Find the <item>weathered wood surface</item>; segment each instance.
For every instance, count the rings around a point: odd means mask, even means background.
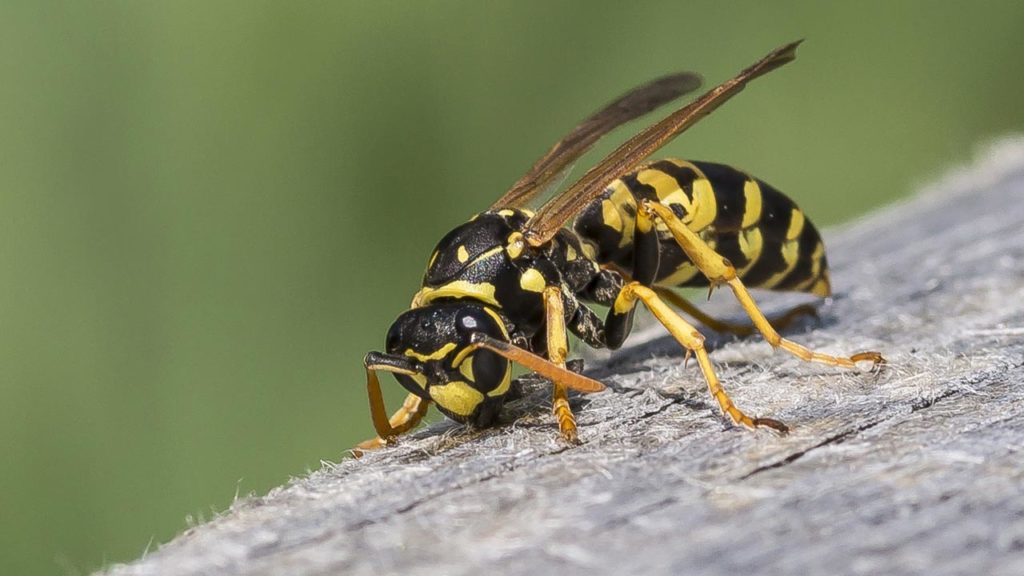
[[[787,331],[794,339],[830,353],[880,349],[891,363],[882,374],[854,373],[804,364],[754,338],[711,337],[712,357],[738,404],[754,414],[780,417],[794,428],[785,438],[729,427],[713,407],[694,363],[684,369],[680,349],[661,333],[644,329],[636,345],[592,366],[591,373],[611,385],[612,391],[576,400],[583,446],[563,446],[547,409],[547,391],[529,391],[509,412],[510,425],[477,433],[444,423],[420,431],[396,447],[333,464],[262,497],[240,500],[217,519],[192,529],[133,564],[111,568],[110,574],[552,574],[727,574],[756,573],[845,574],[1024,574],[1024,142],[1001,144],[970,169],[954,174],[916,198],[827,235],[837,296],[821,310],[822,319]],[[714,298],[735,318],[727,289]],[[779,309],[783,300],[761,294],[770,309]]]

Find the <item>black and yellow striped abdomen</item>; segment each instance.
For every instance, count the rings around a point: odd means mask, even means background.
[[[614,181],[602,197],[587,207],[576,220],[574,230],[594,251],[593,257],[602,264],[614,264],[628,273],[632,273],[633,243],[637,198],[654,199],[673,209],[686,225],[735,266],[741,279],[749,287],[809,292],[823,297],[831,293],[824,246],[818,231],[791,199],[766,183],[728,166],[712,163],[669,159],[651,163]],[[666,286],[708,286],[707,280],[695,267],[663,225],[659,223],[660,265],[655,284]]]

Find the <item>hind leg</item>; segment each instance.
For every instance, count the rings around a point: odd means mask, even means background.
[[[780,348],[806,361],[816,362],[840,367],[853,368],[859,362],[871,362],[875,365],[884,363],[884,359],[879,352],[863,352],[844,357],[819,353],[795,342],[781,337],[761,311],[745,286],[737,276],[736,271],[730,262],[712,249],[696,234],[690,230],[682,223],[671,209],[657,202],[643,201],[642,208],[663,221],[680,246],[694,263],[709,280],[713,287],[722,284],[728,284],[743,308],[753,322],[754,326],[773,347]]]

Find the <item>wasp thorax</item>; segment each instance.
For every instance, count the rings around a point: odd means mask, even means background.
[[[443,413],[455,420],[483,426],[491,423],[499,410],[510,384],[511,370],[509,361],[492,351],[475,347],[472,342],[473,334],[483,334],[507,343],[508,337],[502,318],[494,311],[483,304],[455,300],[435,303],[407,311],[397,318],[387,334],[385,356],[394,362],[380,361],[381,368],[392,372],[403,387],[422,398],[434,401]],[[391,369],[386,364],[402,364],[402,369]]]

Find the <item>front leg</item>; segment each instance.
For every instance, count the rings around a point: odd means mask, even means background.
[[[360,450],[370,450],[379,448],[384,446],[394,438],[414,428],[421,422],[427,411],[430,402],[414,394],[409,393],[401,408],[394,413],[389,419],[388,416],[375,367],[369,364],[366,368],[367,380],[367,390],[373,424],[377,433],[376,437],[362,442],[357,445],[354,453],[358,456]]]

